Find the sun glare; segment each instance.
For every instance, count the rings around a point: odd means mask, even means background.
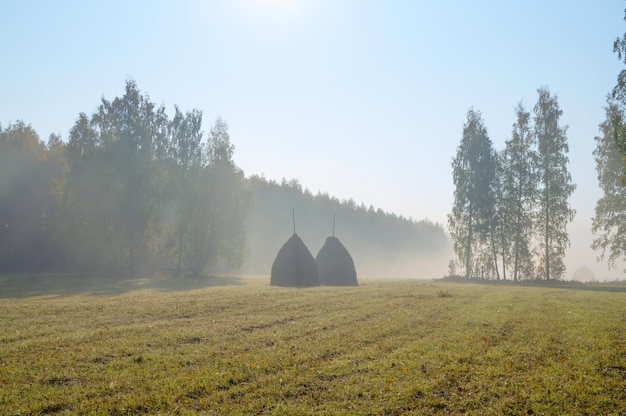
[[[251,0],[256,5],[268,9],[276,9],[293,8],[298,4],[297,0]]]
[[[289,23],[302,22],[302,18],[306,16],[310,17],[310,4],[303,0],[239,0],[237,3],[242,16],[246,16],[251,21],[263,24],[278,25],[284,28],[284,24]]]

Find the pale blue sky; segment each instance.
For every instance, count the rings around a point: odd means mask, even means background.
[[[269,179],[298,178],[305,187],[419,219],[427,218],[445,225],[453,194],[450,163],[461,135],[468,108],[480,109],[495,147],[502,148],[514,121],[514,108],[521,99],[530,111],[536,100],[536,88],[545,86],[558,95],[568,129],[572,178],[579,187],[570,202],[579,213],[571,226],[572,246],[566,262],[570,274],[585,263],[599,276],[608,276],[605,264],[595,265],[590,228],[595,202],[600,196],[592,154],[605,100],[623,66],[612,52],[612,41],[626,31],[623,0],[579,1],[534,0],[524,1],[211,0],[163,1],[7,1],[0,1],[0,53],[0,124],[21,120],[32,124],[44,140],[53,131],[65,138],[80,112],[93,113],[103,95],[108,98],[123,94],[125,80],[131,77],[152,100],[165,105],[171,115],[174,104],[185,110],[196,108],[204,112],[206,132],[217,115],[228,121],[237,164],[248,174],[263,174]]]

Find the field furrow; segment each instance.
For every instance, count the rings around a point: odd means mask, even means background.
[[[249,279],[232,286],[223,285],[187,291],[140,290],[105,296],[88,295],[6,298],[0,305],[0,414],[374,414],[624,414],[626,410],[626,292],[622,290],[586,290],[409,281],[365,281],[360,287],[295,289],[270,287],[264,279]]]

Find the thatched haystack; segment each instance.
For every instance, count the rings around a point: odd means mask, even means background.
[[[585,266],[581,266],[580,268],[575,271],[573,275],[573,279],[574,281],[583,282],[595,282],[595,276],[593,272],[587,267]]]
[[[337,237],[332,236],[327,238],[325,243],[320,250],[316,257],[316,260],[319,271],[320,282],[322,285],[335,286],[358,286],[358,282],[354,262],[352,258],[347,250]]]
[[[315,260],[301,238],[294,233],[280,249],[272,266],[270,284],[275,286],[298,287],[311,287],[320,285],[318,268]]]

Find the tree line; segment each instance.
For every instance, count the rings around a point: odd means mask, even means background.
[[[522,104],[518,104],[510,138],[500,152],[494,149],[480,112],[473,109],[469,109],[462,137],[452,164],[455,189],[453,210],[448,216],[448,223],[459,265],[463,267],[465,277],[506,279],[509,270],[514,280],[536,278],[560,278],[565,271],[563,260],[569,241],[566,226],[575,213],[567,201],[575,189],[568,170],[568,158],[567,127],[560,124],[562,114],[557,97],[544,88],[540,88],[532,117]]]
[[[202,130],[203,113],[198,110],[183,112],[176,105],[172,117],[140,91],[134,81],[127,81],[123,95],[110,101],[103,98],[93,114],[79,113],[66,142],[53,134],[44,143],[32,127],[21,121],[0,128],[0,272],[36,272],[64,271],[130,275],[155,273],[190,274],[238,271],[251,274],[268,274],[275,254],[290,234],[292,207],[298,214],[300,231],[315,240],[329,234],[333,214],[338,216],[338,232],[354,247],[354,256],[369,260],[377,250],[406,252],[415,257],[448,243],[443,227],[426,221],[420,223],[371,207],[357,206],[353,200],[340,201],[325,194],[313,195],[295,180],[277,183],[258,176],[246,177],[233,161],[234,151],[226,122],[217,118],[206,135]]]
[[[134,81],[127,81],[124,95],[110,101],[103,98],[93,115],[81,113],[70,131],[67,144],[54,134],[44,143],[30,126],[21,121],[0,128],[0,271],[79,271],[132,274],[168,270],[178,273],[199,273],[220,263],[234,266],[242,263],[244,239],[243,221],[249,208],[249,195],[242,171],[233,162],[233,146],[230,141],[227,124],[218,118],[205,139],[202,129],[202,112],[195,110],[183,113],[177,106],[173,118],[167,115],[163,106],[158,106],[139,90]]]
[[[249,178],[249,187],[252,197],[253,206],[246,220],[247,247],[251,247],[240,271],[245,274],[267,274],[278,251],[293,232],[292,209],[295,213],[295,230],[315,257],[327,237],[333,234],[341,240],[353,258],[359,276],[374,277],[438,277],[445,273],[446,260],[449,256],[449,239],[442,225],[426,220],[418,221],[363,204],[358,204],[352,199],[339,199],[320,192],[314,194],[295,179],[276,181],[254,175]]]
[[[516,110],[516,118],[510,137],[502,151],[495,151],[479,111],[469,109],[460,144],[453,160],[454,204],[447,220],[457,259],[450,262],[449,274],[463,274],[467,277],[507,279],[507,272],[512,273],[514,279],[550,279],[562,277],[565,271],[563,260],[569,241],[566,227],[575,214],[568,201],[575,188],[568,170],[567,126],[560,125],[561,111],[557,97],[544,88],[540,88],[532,116],[520,103]],[[618,76],[616,85],[607,98],[604,121],[599,125],[600,135],[595,137],[596,147],[593,153],[599,183],[603,196],[597,201],[592,222],[593,241],[591,248],[601,251],[598,260],[608,257],[609,267],[616,267],[618,261],[626,260],[626,68]],[[612,50],[626,64],[626,34],[614,41]]]
[[[611,93],[607,98],[607,104],[605,108],[605,119],[600,125],[600,135],[595,137],[596,147],[594,154],[599,184],[603,195],[596,203],[595,214],[592,220],[592,230],[595,236],[591,247],[601,252],[599,258],[603,259],[608,255],[609,266],[615,268],[618,260],[626,260],[626,68],[620,72],[617,78],[617,82]],[[613,50],[621,61],[626,64],[626,32],[622,37],[618,37],[613,44]]]

